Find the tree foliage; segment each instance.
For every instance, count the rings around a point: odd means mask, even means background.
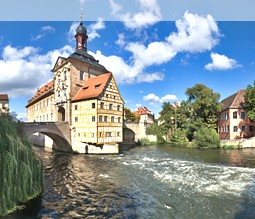
[[[200,148],[219,148],[220,146],[220,139],[218,134],[215,129],[211,128],[203,127],[196,132],[195,131],[194,138],[194,142],[193,140],[194,145]]]
[[[0,215],[4,215],[8,214],[12,210],[14,210],[18,204],[24,203],[28,201],[29,199],[38,195],[42,192],[43,184],[42,180],[43,180],[42,166],[33,153],[31,145],[28,141],[24,139],[19,136],[17,131],[16,124],[10,117],[6,116],[0,116],[0,159],[1,163],[0,168]]]
[[[147,126],[146,133],[148,135],[156,135],[157,139],[157,143],[161,144],[165,142],[165,139],[163,137],[163,131],[161,127],[156,124],[158,123],[155,123],[151,124],[148,128]]]
[[[218,116],[219,111],[220,112],[221,108],[221,104],[219,103],[220,95],[220,94],[213,91],[213,90],[202,84],[196,84],[196,85],[192,87],[187,89],[185,93],[188,97],[188,101],[190,102],[190,106],[192,110],[191,117],[194,119],[201,119],[204,125],[209,128],[216,128],[216,124]]]
[[[139,122],[140,118],[140,116],[135,114],[136,113],[131,112],[131,110],[130,109],[125,107],[124,110],[125,115],[125,119],[128,121],[135,122]]]
[[[255,120],[255,80],[253,84],[254,85],[248,85],[247,88],[244,93],[244,107],[245,107],[247,111],[247,115],[250,120],[253,121]]]

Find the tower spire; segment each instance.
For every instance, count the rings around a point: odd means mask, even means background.
[[[80,19],[80,23],[78,27],[76,29],[76,36],[75,34],[76,42],[76,50],[85,50],[86,52],[87,48],[87,38],[88,38],[87,34],[87,30],[83,25],[83,21],[82,23],[83,15],[82,8],[81,6]]]

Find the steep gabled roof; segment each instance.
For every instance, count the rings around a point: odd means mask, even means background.
[[[239,90],[238,92],[222,100],[221,102],[223,105],[222,111],[227,109],[230,108],[241,108],[243,107],[244,99],[244,90]]]
[[[107,73],[93,78],[89,78],[80,89],[77,93],[72,100],[73,102],[83,100],[97,98],[103,91],[106,86],[107,82],[112,78],[112,73]]]
[[[0,94],[0,100],[4,101],[8,101],[8,95],[6,94]]]
[[[144,106],[139,108],[138,107],[137,111],[133,112],[136,114],[140,115],[144,115],[148,114],[153,115],[153,113],[146,107]]]
[[[48,83],[44,85],[36,91],[35,95],[28,101],[28,105],[25,107],[28,107],[33,104],[47,96],[54,93],[53,88],[53,81],[52,81],[48,82]]]

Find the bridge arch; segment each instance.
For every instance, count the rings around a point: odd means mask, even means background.
[[[31,136],[35,133],[40,133],[45,135],[51,138],[54,142],[53,147],[55,149],[63,151],[72,151],[71,141],[70,136],[70,131],[68,122],[64,123],[44,122],[37,123],[33,122],[35,123],[21,123],[20,127],[19,128],[23,135],[27,137]]]

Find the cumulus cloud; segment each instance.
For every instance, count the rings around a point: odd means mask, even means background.
[[[109,70],[115,73],[118,81],[124,83],[151,82],[164,79],[164,74],[160,72],[154,72],[150,73],[146,72],[146,68],[155,65],[159,65],[171,61],[179,52],[187,52],[191,53],[204,52],[210,50],[218,43],[221,35],[216,22],[214,20],[211,15],[204,16],[200,16],[196,14],[192,14],[186,11],[182,19],[176,21],[177,31],[169,33],[165,40],[152,42],[147,45],[141,42],[127,42],[123,34],[119,35],[116,44],[128,51],[132,53],[128,65],[121,57],[115,56],[106,57],[99,50],[95,55]],[[149,1],[147,2],[143,2],[144,7],[149,8],[154,2]],[[115,62],[115,66],[111,64]],[[120,10],[117,6],[116,9]]]
[[[202,52],[210,50],[219,43],[219,38],[221,35],[217,24],[211,15],[207,15],[206,17],[195,14],[190,13],[186,11],[182,19],[176,21],[175,23],[177,28],[177,32],[172,33],[167,37],[167,41],[176,52]]]
[[[0,93],[7,93],[13,97],[21,96],[25,97],[29,97],[33,95],[36,89],[52,79],[52,75],[51,70],[58,56],[69,56],[73,50],[70,46],[66,46],[58,50],[49,51],[48,53],[44,54],[39,54],[39,49],[32,47],[16,48],[9,45],[3,49],[2,55],[2,59],[0,59]]]
[[[172,100],[177,100],[177,99],[176,95],[168,94],[160,98],[160,97],[152,93],[150,94],[149,94],[143,97],[143,100],[146,101],[150,102],[151,104],[155,104],[157,102],[161,103],[165,102],[174,101]]]
[[[32,38],[30,39],[35,41],[40,39],[44,37],[49,33],[53,33],[55,32],[55,28],[51,26],[43,26],[41,29],[40,33],[35,36],[32,35],[31,37]]]
[[[226,57],[228,56],[217,54],[219,53],[211,53],[211,56],[212,62],[205,65],[205,69],[210,70],[208,71],[219,70],[228,70],[242,66],[238,64],[236,60]]]
[[[142,28],[147,27],[156,23],[161,20],[162,16],[160,10],[160,8],[157,2],[157,0],[139,0],[141,11],[138,12],[134,14],[132,14],[128,12],[124,13],[121,13],[123,9],[121,5],[117,3],[113,0],[109,0],[110,6],[112,11],[111,13],[119,19],[124,22],[124,24],[127,28],[134,29],[138,29]]]
[[[101,51],[96,51],[98,52],[94,53],[90,51],[89,53],[97,59],[100,60],[100,64],[104,65],[108,70],[114,73],[115,78],[118,82],[119,83],[125,83],[130,84],[134,83],[147,82],[152,82],[158,80],[163,80],[164,76],[162,73],[158,72],[150,73],[144,72],[144,66],[141,62],[139,65],[135,63],[127,64],[123,58],[118,56],[113,55],[109,56],[106,56],[101,53]]]

